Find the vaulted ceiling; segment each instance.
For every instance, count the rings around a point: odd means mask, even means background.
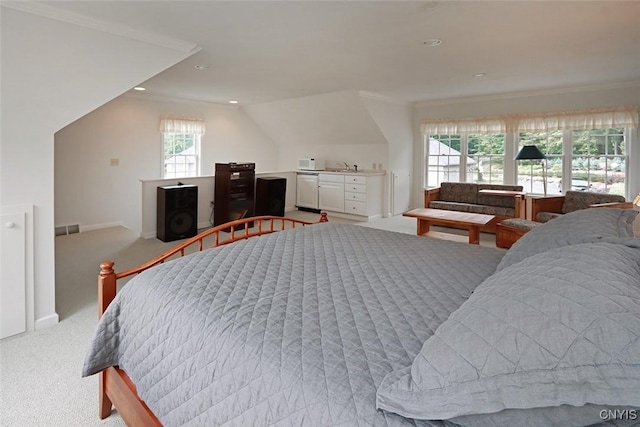
[[[147,88],[146,94],[220,103],[236,100],[245,105],[346,90],[366,91],[400,102],[408,102],[609,84],[640,80],[640,1],[438,1],[423,2],[385,1],[175,1],[54,1],[44,3],[61,11],[121,25],[160,36],[196,44],[202,50],[140,85]],[[443,41],[439,46],[429,46],[434,38]]]

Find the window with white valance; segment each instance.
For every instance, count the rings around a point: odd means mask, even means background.
[[[635,106],[605,109],[512,115],[498,116],[482,118],[447,119],[425,120],[421,121],[421,131],[423,135],[477,133],[490,134],[512,132],[546,132],[558,130],[571,130],[617,128],[638,128],[640,121],[640,107]]]
[[[640,121],[639,106],[613,108],[499,116],[475,118],[422,120],[421,131],[424,136],[425,164],[425,186],[436,186],[448,177],[463,182],[490,182],[499,181],[504,171],[503,180],[505,184],[521,184],[530,192],[541,192],[542,179],[539,175],[541,166],[525,161],[515,162],[512,158],[522,145],[533,144],[546,154],[550,172],[550,193],[561,193],[568,190],[583,190],[605,192],[627,195],[629,191],[627,172],[629,164],[629,135],[636,135]],[[433,148],[443,144],[434,143],[434,139],[445,144],[449,141],[460,141],[450,146],[461,160],[458,168],[454,172],[451,163],[446,164],[448,174],[442,172],[442,154],[433,152]],[[502,135],[505,143],[503,152],[495,144]]]
[[[205,132],[205,128],[204,119],[199,118],[179,117],[172,117],[166,116],[161,118],[159,130],[162,134],[162,145],[163,155],[162,174],[163,178],[180,178],[198,176],[200,171],[200,143],[201,137]]]

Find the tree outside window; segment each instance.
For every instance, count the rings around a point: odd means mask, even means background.
[[[519,133],[519,139],[518,150],[527,145],[535,145],[546,157],[547,179],[547,194],[560,194],[562,191],[563,163],[563,131],[559,131],[528,133]],[[516,162],[518,185],[522,185],[524,190],[528,192],[540,194],[544,194],[543,169],[543,161],[537,160],[520,160]]]
[[[469,166],[466,182],[497,184],[503,184],[504,180],[504,166],[505,134],[469,134],[467,137],[467,151],[468,155],[473,161]]]
[[[580,130],[572,131],[572,189],[584,190],[621,195],[625,196],[625,181],[627,157],[623,128],[611,128],[607,129]]]
[[[164,132],[163,137],[164,166],[163,173],[163,178],[181,178],[198,176],[199,163],[198,159],[199,155],[199,135],[186,133],[180,133]]]

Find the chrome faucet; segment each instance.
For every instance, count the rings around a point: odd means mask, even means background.
[[[349,169],[350,171],[350,165],[348,163],[344,162],[343,163],[348,171]]]

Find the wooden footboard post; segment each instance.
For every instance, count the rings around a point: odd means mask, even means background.
[[[108,261],[100,264],[100,272],[98,278],[98,305],[99,317],[101,317],[109,304],[115,298],[116,292],[116,275],[113,269],[114,262]],[[106,393],[106,380],[107,370],[104,370],[98,374],[99,376],[99,415],[100,419],[104,419],[111,414],[112,407],[112,403]]]
[[[111,413],[112,409],[112,403],[106,393],[107,369],[105,369],[98,374],[99,380],[99,418],[104,419],[108,417]]]
[[[100,272],[98,278],[98,303],[99,317],[103,317],[102,316],[107,307],[115,297],[116,293],[116,275],[113,269],[114,262],[110,261],[107,261],[100,264]]]

